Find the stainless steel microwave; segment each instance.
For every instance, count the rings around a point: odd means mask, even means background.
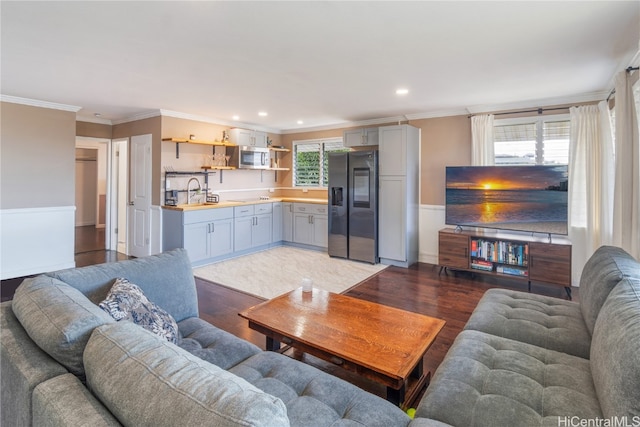
[[[268,169],[270,166],[270,156],[269,149],[264,147],[244,146],[238,146],[237,151],[236,149],[233,164],[237,167],[243,169]]]

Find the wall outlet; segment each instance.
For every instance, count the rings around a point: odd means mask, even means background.
[[[308,189],[307,188],[303,188],[302,191],[304,193],[308,193]]]
[[[274,193],[275,191],[275,189],[273,188],[269,188],[269,193]]]

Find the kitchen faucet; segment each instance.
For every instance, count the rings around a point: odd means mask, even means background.
[[[193,196],[189,193],[191,192],[190,187],[192,182],[195,181],[198,185],[197,191],[201,191],[202,189],[200,183],[198,179],[194,177],[193,177],[189,179],[187,186],[187,204],[191,204],[191,199]]]

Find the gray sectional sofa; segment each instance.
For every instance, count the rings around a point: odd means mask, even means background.
[[[431,383],[417,409],[416,416],[456,426],[544,426],[611,425],[640,426],[640,264],[620,248],[603,246],[597,250],[584,267],[581,278],[579,303],[503,289],[493,289],[486,292],[434,375]]]
[[[574,425],[579,420],[625,417],[630,425],[640,425],[640,264],[618,248],[603,247],[591,258],[582,275],[581,304],[514,291],[488,290],[435,374],[412,420],[394,405],[315,368],[274,352],[267,352],[198,318],[197,296],[191,266],[184,250],[175,250],[156,256],[50,273],[26,280],[17,290],[13,301],[0,304],[1,425],[6,426],[153,426],[409,426],[413,427]],[[98,307],[117,277],[124,277],[141,287],[147,297],[176,318],[180,336],[176,345],[130,322],[117,322]]]
[[[179,249],[155,256],[56,272],[25,280],[16,291],[13,301],[1,304],[1,426],[207,426],[344,426],[367,425],[375,426],[408,425],[411,420],[402,410],[383,399],[308,365],[274,352],[264,352],[254,345],[217,328],[198,318],[197,293],[190,263],[185,250]],[[115,278],[124,277],[141,288],[147,298],[171,314],[178,324],[180,337],[177,346],[131,322],[117,322],[96,305],[105,298]]]

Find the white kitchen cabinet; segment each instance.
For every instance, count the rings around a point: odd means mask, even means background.
[[[380,258],[400,260],[406,260],[407,256],[407,247],[406,243],[407,239],[406,226],[406,193],[405,189],[406,185],[406,178],[403,176],[381,176],[379,179],[379,197],[380,201],[378,215],[379,225],[379,241],[378,250]]]
[[[266,203],[264,204],[248,205],[239,206],[234,208],[234,226],[235,230],[234,235],[234,250],[238,252],[272,243],[272,203]]]
[[[378,145],[378,138],[379,134],[378,132],[378,128],[366,128],[362,129],[358,129],[348,130],[344,131],[343,136],[343,145],[347,147],[369,146],[374,145]]]
[[[267,133],[259,131],[236,128],[230,129],[230,142],[240,146],[244,146],[267,147]]]
[[[282,202],[282,240],[286,242],[293,242],[293,226],[294,222],[293,217],[293,203],[289,202]]]
[[[165,251],[180,247],[186,249],[192,264],[196,265],[204,263],[204,261],[229,254],[233,251],[234,236],[233,221],[233,207],[192,211],[184,211],[164,210],[163,215],[163,250]]]
[[[328,210],[326,205],[299,203],[294,203],[293,216],[293,242],[306,245],[318,246],[325,248],[328,246]]]
[[[419,213],[419,157],[420,135],[419,129],[409,125],[379,127],[379,195],[378,250],[381,263],[406,267],[418,261]]]
[[[274,202],[272,205],[272,242],[274,243],[279,242],[283,240],[283,206],[282,202]]]

